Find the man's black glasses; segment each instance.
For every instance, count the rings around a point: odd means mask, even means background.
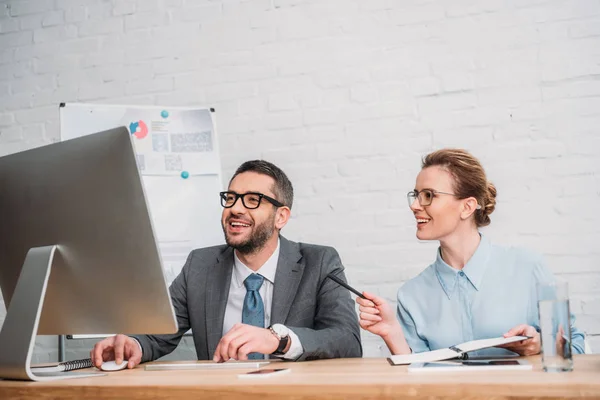
[[[261,202],[263,198],[272,204],[276,207],[281,207],[285,206],[285,205],[273,198],[264,194],[255,192],[251,192],[240,194],[230,191],[223,191],[225,192],[220,192],[221,204],[224,208],[229,208],[233,207],[239,198],[241,198],[243,206],[248,209],[255,209],[259,207]]]

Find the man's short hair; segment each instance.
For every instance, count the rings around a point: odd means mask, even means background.
[[[250,160],[252,161],[247,161],[240,165],[229,182],[229,186],[234,178],[238,175],[245,172],[253,172],[269,176],[274,179],[275,183],[272,189],[276,199],[291,209],[293,202],[293,187],[290,181],[284,172],[280,168],[269,162],[264,160]]]

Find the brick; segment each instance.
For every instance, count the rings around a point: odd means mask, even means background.
[[[350,98],[352,102],[363,103],[370,103],[378,101],[378,90],[373,85],[367,84],[354,84],[350,89]]]
[[[592,299],[585,301],[582,302],[582,309],[583,313],[591,315],[600,315],[600,298],[594,298],[596,299]]]
[[[584,18],[593,15],[598,15],[600,12],[600,5],[594,2],[582,2],[573,4],[569,2],[551,2],[549,3],[541,4],[536,6],[519,9],[516,14],[518,18],[536,23],[552,21],[557,21],[581,18]]]
[[[339,107],[345,105],[350,104],[350,90],[347,88],[331,88],[333,89],[319,90],[317,95],[318,103],[316,104],[326,107]],[[308,104],[308,101],[304,99],[304,104]],[[303,107],[306,108],[311,108],[309,107]]]
[[[302,113],[297,112],[281,112],[277,113],[270,113],[264,116],[265,124],[265,128],[269,130],[275,130],[293,128],[298,127],[303,125]]]
[[[248,116],[244,117],[240,117],[236,118],[226,119],[219,120],[219,132],[226,134],[237,134],[242,133],[246,134],[252,132],[262,131],[264,128],[264,123],[262,118],[254,116]],[[210,105],[210,100],[207,100],[209,103]]]
[[[315,77],[315,83],[320,87],[325,89],[351,85],[351,84],[367,82],[369,81],[369,76],[367,70],[356,68],[347,68],[340,71],[338,70],[332,70],[317,73]]]
[[[586,339],[588,343],[591,348],[593,354],[597,354],[599,352],[600,346],[600,334],[592,335],[590,334],[586,334]]]
[[[86,20],[99,21],[110,18],[112,15],[113,5],[108,2],[96,2],[98,3],[86,4]]]
[[[577,21],[570,24],[568,29],[569,37],[574,38],[584,38],[592,36],[600,36],[600,18],[596,17],[596,18],[589,19],[582,21]]]
[[[20,126],[13,126],[11,127],[4,127],[0,128],[0,143],[2,143],[2,147],[4,147],[4,144],[7,143],[21,142],[23,139],[23,128]]]
[[[128,83],[126,86],[126,94],[130,95],[134,95],[146,93],[159,92],[166,92],[173,89],[173,82],[172,78],[168,77],[164,77],[160,78],[156,78],[148,80],[133,81]]]
[[[179,23],[175,25],[158,25],[151,28],[152,36],[158,38],[162,41],[169,41],[172,46],[176,46],[182,50],[177,52],[177,56],[199,59],[203,58],[201,54],[190,54],[184,49],[187,48],[187,43],[181,41],[182,36],[190,40],[202,37],[202,33],[200,25],[196,23]]]
[[[161,0],[137,0],[136,3],[137,8],[141,11],[147,12],[148,11],[155,11],[160,8],[161,2]]]
[[[279,25],[278,34],[278,39],[283,41],[292,40],[299,40],[323,37],[328,35],[331,29],[332,29],[327,21],[323,20],[322,21],[316,20],[308,15],[299,19],[297,15],[294,15],[294,18],[287,19],[283,19]],[[309,24],[312,29],[305,29]]]
[[[314,126],[332,124],[336,123],[338,120],[339,109],[321,108],[316,108],[314,109],[308,109],[303,111],[303,123],[308,126]]]
[[[14,61],[15,48],[8,48],[8,49],[4,49],[0,50],[0,64],[8,64]]]
[[[107,18],[100,20],[93,20],[87,21],[79,26],[79,36],[92,36],[115,33],[119,33],[123,32],[123,20],[120,18],[116,18]]]
[[[425,77],[423,78],[416,78],[411,81],[411,91],[414,96],[426,96],[435,95],[440,93],[440,84],[438,79],[433,77]],[[400,95],[406,99],[407,91]]]
[[[136,10],[136,3],[132,1],[124,2],[126,1],[120,1],[114,5],[112,12],[112,14],[116,16],[121,15],[125,15],[134,14]]]
[[[56,86],[56,82],[54,76],[48,75],[38,75],[40,76],[31,77],[23,79],[18,79],[11,82],[11,89],[12,93],[28,93],[46,89],[51,89]]]
[[[19,30],[19,20],[16,18],[3,18],[1,19],[0,20],[0,33],[14,32]]]
[[[304,145],[300,146],[294,146],[284,149],[276,149],[263,151],[261,154],[262,158],[270,161],[277,165],[285,165],[291,163],[299,163],[305,160],[315,158],[316,151],[313,145]]]
[[[213,86],[207,86],[205,90],[208,101],[221,101],[247,97],[254,97],[258,92],[256,84],[252,83],[225,83],[225,84]]]
[[[443,7],[436,4],[427,4],[422,6],[410,8],[391,10],[390,13],[390,22],[400,25],[414,24],[418,23],[438,21],[444,19],[445,15],[445,11]]]
[[[379,96],[382,101],[407,101],[411,99],[411,87],[406,83],[402,83],[391,82],[384,84],[377,84]]]
[[[14,115],[13,113],[4,112],[0,114],[0,127],[6,127],[11,125],[15,122]]]
[[[452,92],[469,91],[473,89],[475,85],[473,76],[469,73],[451,72],[443,73],[439,74],[439,79],[441,82],[441,87],[444,92]]]
[[[54,8],[54,0],[19,0],[21,1],[11,2],[9,6],[10,10],[10,15],[14,17],[19,16],[30,14],[41,13],[45,12],[50,11]]]
[[[587,335],[596,336],[600,336],[600,317],[596,315],[589,315],[581,314],[577,316],[576,326]],[[597,353],[599,351],[597,346],[592,349]]]
[[[484,88],[477,91],[477,103],[481,106],[488,106],[492,105],[497,106],[513,107],[521,105],[523,103],[537,102],[538,103],[542,101],[542,92],[538,85],[532,86],[520,86],[516,87],[512,86],[499,88],[498,87],[490,88]]]
[[[167,13],[144,13],[140,12],[130,15],[125,15],[125,21],[124,25],[126,31],[137,29],[145,29],[143,28],[162,26],[167,24],[169,18]]]
[[[79,89],[79,100],[83,101],[90,100],[95,100],[104,98],[108,98],[122,96],[125,92],[124,82],[115,81],[97,85],[88,85],[82,84]]]
[[[75,55],[65,55],[61,56],[56,56],[52,58],[46,60],[40,61],[34,59],[34,68],[35,73],[40,74],[64,72],[69,70],[74,71],[78,69],[80,62],[81,56]]]
[[[268,100],[268,111],[282,111],[297,110],[299,106],[292,96],[286,93],[278,93],[269,95]],[[259,107],[259,110],[263,110],[265,108]]]
[[[42,25],[43,27],[59,25],[64,23],[64,11],[62,10],[56,10],[54,11],[48,12],[44,14],[44,18],[42,20]]]
[[[474,108],[477,103],[477,99],[475,95],[470,93],[452,93],[448,94],[444,94],[435,96],[420,97],[417,101],[420,113],[434,113],[440,111],[447,111],[465,109]]]
[[[72,25],[66,25],[62,26],[53,26],[34,30],[33,35],[33,39],[34,43],[56,42],[68,39],[72,39],[77,38],[78,34],[78,30],[76,26]]]
[[[33,32],[29,31],[23,31],[21,32],[15,32],[7,33],[0,35],[0,48],[4,49],[10,47],[24,46],[33,43]]]
[[[156,100],[156,104],[162,104],[176,106],[195,106],[203,104],[207,104],[206,96],[202,90],[197,90],[191,89],[189,90],[177,90],[166,93],[157,93],[155,96]]]
[[[225,82],[243,82],[260,80],[264,80],[276,75],[276,69],[271,66],[247,65],[245,66],[226,66],[219,68],[220,74]]]
[[[23,139],[27,141],[44,141],[45,125],[40,123],[41,124],[36,124],[24,125],[22,126],[23,130]]]
[[[49,119],[56,118],[58,112],[56,106],[52,107],[42,107],[31,109],[23,110],[19,110],[14,112],[16,123],[23,124],[42,123]]]
[[[471,148],[482,146],[487,146],[493,142],[493,129],[488,127],[464,127],[457,129],[445,129],[441,131],[434,131],[432,141],[434,148],[453,147],[451,148],[462,147],[468,147],[463,144],[468,143]]]
[[[241,99],[237,101],[238,107],[238,111],[239,115],[243,116],[254,115],[258,115],[263,114],[268,107],[268,100],[258,97],[249,98]]]
[[[182,0],[164,0],[163,3],[167,8],[178,8],[182,6],[184,1]],[[145,5],[145,2],[144,3]]]
[[[310,78],[306,76],[301,76],[297,77],[292,77],[269,79],[271,80],[260,82],[259,85],[259,89],[260,93],[266,95],[279,92],[288,92],[303,91],[313,86],[313,84]]]
[[[70,54],[77,53],[85,53],[86,55],[92,52],[96,52],[100,50],[100,43],[99,38],[95,37],[91,37],[89,38],[79,38],[71,40],[62,40],[60,43],[60,51],[64,53]]]
[[[206,5],[194,7],[186,7],[179,10],[174,10],[170,12],[174,21],[181,21],[188,22],[192,21],[201,23],[206,21],[208,22],[216,20],[222,15],[222,4],[212,4],[210,5]]]
[[[491,13],[496,12],[507,6],[502,2],[498,2],[494,0],[477,1],[477,2],[466,0],[468,1],[458,1],[447,4],[446,13],[449,17],[457,17],[469,15],[475,15],[485,13]]]
[[[65,22],[69,23],[73,23],[85,21],[88,15],[85,6],[74,6],[69,8],[65,9],[64,13]]]
[[[75,102],[78,98],[78,90],[76,86],[63,86],[56,88],[39,90],[32,94],[30,103],[32,107],[55,106],[62,102]]]
[[[600,96],[600,81],[596,80],[591,77],[585,78],[575,81],[567,80],[554,82],[544,85],[541,89],[542,96],[544,100],[554,100],[559,99],[581,97],[596,96]]]

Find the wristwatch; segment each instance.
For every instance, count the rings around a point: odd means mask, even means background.
[[[268,327],[272,334],[279,340],[279,344],[276,350],[270,354],[275,355],[284,355],[285,353],[284,351],[288,344],[289,340],[289,329],[285,326],[281,324],[274,324]]]

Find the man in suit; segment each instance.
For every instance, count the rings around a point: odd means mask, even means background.
[[[360,357],[362,352],[358,322],[353,303],[347,290],[325,277],[331,273],[345,280],[342,263],[334,248],[291,242],[279,234],[289,220],[293,199],[293,187],[287,176],[276,166],[266,161],[256,160],[244,163],[237,170],[231,180],[227,191],[220,193],[223,208],[222,225],[227,245],[198,249],[191,252],[181,272],[169,288],[179,327],[178,333],[169,335],[144,335],[132,337],[117,335],[98,342],[90,354],[97,368],[106,360],[128,360],[128,368],[132,368],[141,362],[151,361],[171,352],[176,348],[183,334],[191,327],[198,359],[218,361],[256,359],[275,356],[290,360],[311,360],[325,358]]]

